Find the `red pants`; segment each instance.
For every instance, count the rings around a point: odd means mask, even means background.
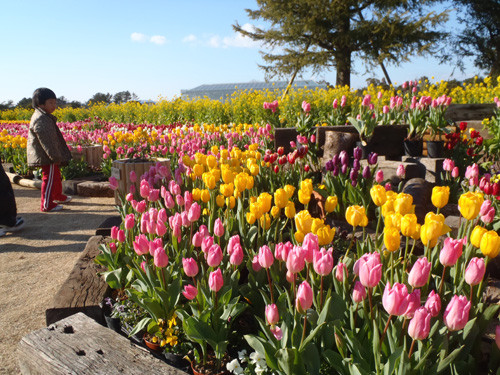
[[[63,201],[67,198],[62,192],[62,186],[61,175],[60,170],[58,165],[54,164],[42,166],[42,174],[41,197],[41,211],[49,211],[57,205],[54,201],[56,200]]]

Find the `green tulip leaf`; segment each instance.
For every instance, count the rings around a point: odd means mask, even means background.
[[[401,356],[403,351],[403,347],[401,346],[400,346],[391,354],[383,368],[384,374],[385,375],[390,375],[394,373],[395,367],[398,360]]]
[[[464,345],[462,345],[449,354],[448,356],[439,362],[437,370],[438,374],[444,370],[453,362],[463,349]]]
[[[120,268],[112,271],[106,272],[103,273],[103,274],[105,282],[113,289],[119,289],[122,287],[121,282],[122,269]]]

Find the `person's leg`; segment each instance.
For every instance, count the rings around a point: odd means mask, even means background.
[[[52,210],[56,205],[54,201],[54,175],[55,165],[53,164],[42,166],[42,175],[41,198],[41,211],[45,211],[44,212]]]
[[[17,209],[13,189],[10,180],[6,174],[1,162],[0,163],[0,225],[11,227],[16,225]]]
[[[68,197],[62,193],[62,179],[59,165],[54,165],[54,181],[53,194],[54,200],[59,201],[57,202],[62,202],[66,201]]]

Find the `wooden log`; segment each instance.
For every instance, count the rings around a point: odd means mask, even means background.
[[[110,240],[102,236],[93,236],[89,240],[85,248],[70,274],[55,296],[53,302],[52,307],[46,310],[46,324],[49,325],[53,323],[78,312],[82,312],[97,321],[104,324],[104,319],[99,304],[109,292],[108,285],[97,273],[105,271],[105,269],[94,262],[94,258],[99,254],[99,245]]]
[[[66,375],[70,374],[81,375],[111,375],[118,374],[141,375],[185,375],[185,372],[174,368],[156,358],[146,350],[134,344],[126,338],[111,330],[99,324],[82,313],[77,313],[50,326],[30,333],[21,339],[17,348],[19,366],[22,374],[41,375]]]

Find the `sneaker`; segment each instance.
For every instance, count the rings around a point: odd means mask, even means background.
[[[63,206],[59,204],[57,205],[53,208],[47,211],[48,212],[54,212],[61,211],[63,208]]]
[[[11,227],[3,225],[0,226],[0,230],[6,232],[14,232],[20,230],[25,225],[24,220],[22,217],[18,217],[17,216],[15,225]]]
[[[65,200],[55,200],[56,203],[68,203],[72,200],[72,196],[67,195]]]

